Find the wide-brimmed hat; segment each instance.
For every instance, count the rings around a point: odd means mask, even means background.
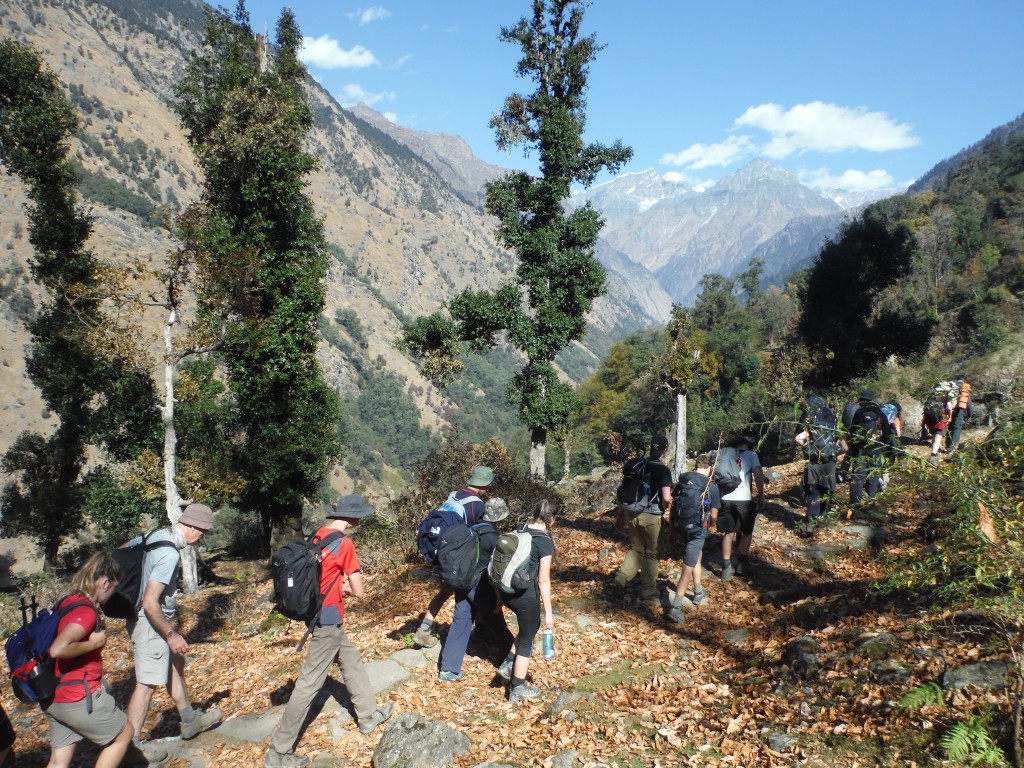
[[[862,390],[858,397],[858,401],[862,401],[873,402],[875,399],[875,394],[870,390]]]
[[[7,557],[0,554],[0,590],[8,590],[16,587],[16,584],[10,576],[11,566],[11,560]]]
[[[496,497],[488,500],[485,504],[485,512],[483,516],[483,520],[494,523],[505,519],[509,514],[509,509],[505,500],[499,497]]]
[[[331,513],[327,515],[327,519],[360,519],[365,517],[374,513],[375,509],[361,496],[356,494],[350,494],[344,496],[339,499]]]
[[[203,504],[193,503],[186,507],[178,521],[180,523],[200,530],[206,532],[212,529],[214,525],[213,513],[210,507]]]
[[[494,471],[489,467],[481,465],[474,468],[467,482],[468,486],[479,487],[487,487],[494,481]]]

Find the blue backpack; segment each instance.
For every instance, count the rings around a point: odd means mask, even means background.
[[[48,652],[57,635],[60,620],[71,611],[83,606],[96,610],[92,602],[84,597],[72,601],[63,607],[58,607],[64,599],[58,601],[53,609],[36,612],[36,605],[34,595],[31,603],[32,621],[27,620],[28,607],[23,598],[21,603],[23,626],[10,635],[5,644],[5,651],[12,678],[12,685],[15,696],[24,703],[44,703],[52,699],[57,687],[62,684],[55,672],[55,662]]]
[[[442,537],[452,526],[464,524],[464,519],[459,513],[449,509],[439,508],[430,511],[426,517],[419,525],[417,529],[417,545],[420,552],[429,563],[438,565],[438,551]]]

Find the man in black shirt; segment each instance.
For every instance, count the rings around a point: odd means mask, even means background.
[[[663,434],[653,437],[645,469],[650,489],[650,504],[644,511],[628,514],[626,525],[629,537],[630,549],[614,578],[614,582],[621,590],[639,574],[641,579],[639,603],[642,608],[659,613],[662,607],[657,592],[657,580],[659,573],[658,543],[663,516],[671,507],[671,470],[663,461],[668,449],[668,440]],[[631,462],[644,461],[643,456],[625,463],[624,470]]]

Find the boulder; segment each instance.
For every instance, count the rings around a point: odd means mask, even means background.
[[[427,720],[413,713],[404,713],[394,718],[384,731],[372,755],[372,768],[444,768],[455,765],[455,758],[468,753],[472,743],[466,735],[441,722]]]

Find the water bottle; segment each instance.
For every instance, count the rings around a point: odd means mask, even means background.
[[[553,630],[550,628],[545,628],[543,634],[543,652],[544,658],[549,660],[555,657],[554,641]]]

